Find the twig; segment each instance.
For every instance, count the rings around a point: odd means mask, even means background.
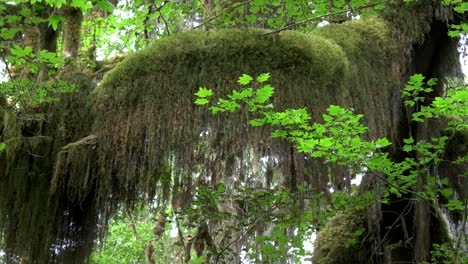
[[[192,28],[193,29],[197,29],[202,27],[219,17],[221,15],[226,11],[232,11],[233,9],[245,4],[249,3],[253,0],[246,0],[246,1],[235,3],[232,5],[228,7],[224,7],[224,8],[220,10],[218,14],[210,18],[204,22]]]
[[[129,224],[133,234],[138,242],[139,240],[140,242],[141,238],[138,233],[135,225],[133,217],[129,209],[130,208],[126,208],[126,212],[129,218],[130,222]]]
[[[163,20],[165,27],[167,35],[170,36],[171,34],[169,29],[168,24],[162,13],[159,11],[160,15],[160,18]]]
[[[249,227],[244,230],[246,231],[241,232],[241,233],[237,238],[233,240],[224,247],[223,247],[221,251],[217,253],[216,259],[216,263],[217,262],[220,256],[231,246],[238,241],[254,228],[257,224],[259,220],[264,219],[262,218],[266,215],[263,214],[261,214],[253,220]],[[270,211],[273,211],[279,207],[277,205],[273,205],[275,206],[272,206]]]
[[[144,27],[144,36],[146,42],[149,39],[148,24],[149,21],[153,12],[154,6],[154,2],[149,2],[151,3],[148,9],[148,11],[145,18],[144,23],[143,21]],[[164,5],[165,4],[161,5],[164,6]]]
[[[378,249],[382,244],[390,233],[390,232],[399,221],[401,221],[400,219],[410,213],[410,209],[411,209],[410,205],[412,205],[412,202],[409,202],[404,209],[397,218],[392,224],[379,243],[373,251],[373,253],[372,253],[368,263],[372,263],[372,259]]]
[[[388,0],[380,2],[366,5],[354,8],[351,7],[347,9],[339,11],[326,14],[323,14],[312,17],[283,27],[277,30],[272,31],[270,32],[264,33],[261,35],[266,35],[275,34],[285,30],[291,29],[291,28],[299,26],[318,19],[323,19],[323,18],[331,16],[349,12],[352,12],[356,10],[359,10],[371,7],[378,5],[383,4],[389,1],[390,0]]]

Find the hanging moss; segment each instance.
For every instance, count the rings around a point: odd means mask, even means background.
[[[266,128],[253,128],[245,126],[250,114],[245,111],[235,114],[212,116],[208,110],[194,105],[194,94],[200,85],[213,88],[215,95],[223,96],[236,87],[236,79],[244,73],[255,75],[269,71],[272,76],[271,82],[276,89],[274,102],[278,109],[308,107],[315,120],[320,120],[321,115],[330,104],[340,104],[368,114],[369,138],[385,136],[396,118],[388,109],[399,92],[399,72],[393,68],[389,58],[396,54],[389,38],[389,33],[383,22],[373,19],[366,21],[357,21],[325,28],[308,35],[291,31],[281,32],[278,38],[263,30],[204,32],[184,32],[158,41],[149,48],[131,55],[107,75],[94,93],[96,119],[90,136],[66,147],[59,153],[53,183],[53,190],[61,190],[68,193],[68,198],[78,202],[89,198],[102,215],[103,223],[120,202],[125,202],[131,206],[145,192],[149,200],[167,195],[167,184],[172,182],[173,203],[177,204],[182,193],[185,202],[191,202],[195,186],[224,184],[236,188],[233,178],[241,179],[247,187],[283,186],[294,189],[297,184],[304,184],[320,192],[328,184],[330,171],[349,173],[345,170],[332,170],[323,164],[319,170],[315,162],[294,151],[288,143],[270,139],[270,130]],[[281,175],[274,184],[265,178],[260,166],[267,166]],[[167,172],[168,163],[172,169],[173,180],[160,180]],[[265,163],[261,158],[266,156],[277,157]],[[344,178],[334,174],[335,179]]]
[[[389,37],[390,31],[388,27],[378,19],[372,18],[368,20],[361,20],[353,21],[339,25],[335,24],[319,29],[318,33],[327,38],[334,41],[341,46],[349,61],[349,69],[350,73],[347,82],[347,86],[349,89],[351,105],[360,113],[365,113],[364,118],[370,130],[370,134],[372,138],[385,136],[391,139],[395,139],[393,128],[397,127],[401,103],[399,86],[400,70],[402,58],[398,56],[396,47]],[[381,99],[386,97],[386,101]]]
[[[325,93],[337,93],[336,101],[345,93],[343,82],[347,74],[347,60],[338,46],[320,37],[310,37],[296,32],[285,32],[279,41],[275,42],[273,37],[268,35],[260,36],[264,31],[222,31],[217,33],[189,32],[180,34],[175,37],[160,41],[151,48],[133,55],[107,76],[98,90],[96,107],[99,118],[96,122],[96,134],[99,138],[99,166],[103,166],[99,171],[107,175],[113,175],[116,179],[106,181],[131,190],[143,189],[147,177],[155,177],[162,164],[173,156],[177,164],[175,168],[180,171],[193,171],[196,165],[195,160],[199,160],[208,153],[213,153],[213,146],[219,149],[217,155],[233,155],[243,157],[242,153],[268,135],[268,130],[250,132],[240,124],[247,119],[247,113],[238,116],[207,120],[209,113],[204,109],[195,109],[193,102],[193,93],[202,85],[216,88],[217,94],[224,94],[231,89],[235,79],[244,72],[257,73],[272,72],[279,86],[287,86],[278,92],[278,98],[284,98],[286,102],[278,101],[279,107],[305,105],[302,101],[297,101],[296,93],[303,94],[302,98],[311,98],[316,106],[325,108],[324,100],[319,100],[321,90]],[[191,184],[189,179],[175,179],[176,184],[187,187]],[[200,132],[214,130],[204,139],[200,139]],[[256,135],[249,139],[243,136],[245,132]],[[113,164],[124,164],[118,170]],[[212,164],[201,168],[213,168]],[[314,78],[304,78],[304,76],[314,76]],[[223,130],[216,130],[224,125]]]
[[[25,119],[21,111],[13,109],[0,111],[0,142],[5,142],[7,146],[0,156],[0,225],[3,247],[6,253],[4,260],[8,263],[15,263],[15,259],[20,258],[27,259],[32,263],[46,263],[61,262],[55,255],[59,254],[63,260],[64,251],[76,249],[75,253],[82,257],[88,255],[92,247],[88,242],[85,246],[75,242],[70,245],[70,241],[78,241],[82,238],[91,242],[90,231],[83,232],[89,236],[84,238],[82,230],[88,228],[95,228],[96,218],[89,216],[94,210],[87,210],[93,207],[83,202],[68,201],[68,195],[54,196],[50,194],[52,175],[57,151],[68,142],[75,141],[87,135],[93,121],[87,106],[89,100],[88,95],[93,86],[79,71],[69,68],[67,73],[62,73],[61,78],[78,84],[78,92],[62,95],[58,103],[38,108],[38,113],[43,109],[46,118],[37,120]],[[88,248],[88,252],[79,253]],[[89,222],[85,219],[94,219]],[[57,248],[63,249],[57,252]]]
[[[7,127],[16,126],[9,131],[17,130],[15,134],[9,133],[4,133],[5,137],[1,139],[7,146],[5,151],[0,154],[0,168],[3,173],[0,179],[0,192],[2,195],[0,201],[1,214],[0,219],[0,228],[3,232],[3,242],[5,243],[6,259],[12,255],[21,256],[40,256],[45,249],[41,246],[45,244],[46,237],[43,232],[46,227],[47,220],[44,219],[47,208],[49,181],[45,172],[42,168],[44,163],[49,164],[44,158],[44,149],[47,149],[51,141],[50,137],[41,136],[23,137],[18,133],[18,124],[13,113],[7,112],[8,119],[4,120]]]
[[[197,186],[225,183],[230,193],[242,180],[249,187],[283,186],[293,189],[300,183],[318,192],[326,191],[331,172],[348,174],[347,170],[335,169],[311,160],[296,152],[289,143],[270,139],[270,130],[266,128],[253,128],[246,125],[251,114],[244,110],[234,114],[213,116],[208,110],[194,105],[194,94],[200,85],[213,88],[216,96],[224,96],[236,87],[236,79],[244,73],[255,75],[269,71],[272,76],[271,83],[276,88],[274,102],[278,109],[308,107],[315,120],[320,120],[321,115],[331,103],[353,108],[366,114],[370,138],[386,136],[396,117],[388,110],[398,93],[400,76],[389,61],[396,54],[389,38],[389,33],[382,21],[374,19],[327,27],[310,34],[287,31],[276,36],[262,30],[205,32],[184,32],[158,41],[151,47],[131,55],[110,72],[94,92],[92,101],[87,97],[93,86],[85,76],[72,72],[63,73],[61,78],[80,84],[79,93],[65,96],[47,115],[48,123],[43,122],[17,125],[11,115],[3,115],[4,139],[15,141],[12,135],[17,135],[20,143],[7,154],[0,154],[0,168],[4,172],[0,184],[4,187],[0,210],[4,212],[0,221],[8,251],[17,256],[28,256],[39,263],[55,262],[80,263],[88,255],[98,232],[98,225],[105,227],[109,218],[121,203],[131,206],[145,194],[147,199],[165,197],[163,203],[169,203],[169,196],[173,196],[173,203],[189,206]],[[262,170],[262,166],[269,168],[268,180]],[[94,104],[91,115],[89,106],[90,101]],[[34,213],[34,221],[25,216]],[[333,179],[342,179],[341,175],[333,175]],[[30,146],[29,140],[39,140]],[[265,162],[262,157],[274,157]],[[347,187],[337,180],[336,185]]]

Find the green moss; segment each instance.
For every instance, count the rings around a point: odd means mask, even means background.
[[[399,122],[400,90],[400,79],[401,63],[405,60],[397,53],[397,49],[390,37],[390,30],[383,21],[373,18],[366,20],[360,20],[352,21],[342,24],[333,24],[319,29],[317,33],[337,43],[343,50],[349,60],[349,77],[346,82],[350,97],[351,104],[358,113],[363,113],[366,123],[370,129],[369,134],[371,138],[382,137],[387,137],[395,140],[395,136],[392,132]]]
[[[72,72],[69,68],[67,73],[62,73],[61,79],[67,80],[78,85],[78,92],[62,95],[59,102],[36,110],[45,112],[45,118],[48,122],[26,119],[21,111],[13,109],[0,111],[0,142],[5,142],[8,148],[0,154],[0,217],[0,226],[2,241],[2,248],[12,260],[19,256],[30,259],[32,263],[46,263],[63,262],[56,258],[57,251],[51,249],[58,247],[68,250],[74,250],[81,260],[88,254],[79,251],[91,247],[93,243],[84,245],[78,244],[69,245],[69,241],[92,241],[96,234],[95,229],[96,217],[92,209],[94,205],[82,200],[67,198],[72,196],[61,190],[51,195],[51,184],[57,152],[67,143],[75,141],[87,134],[93,121],[87,106],[89,100],[87,96],[93,87],[85,76],[81,73]]]
[[[2,123],[2,128],[3,126],[2,132],[2,136],[4,140],[6,140],[13,137],[16,137],[20,135],[20,127],[17,121],[16,115],[17,114],[13,112],[8,110],[5,110],[1,113],[3,114]]]
[[[81,27],[83,19],[83,14],[81,9],[77,8],[73,8],[69,6],[64,6],[62,9],[65,18],[64,33],[63,43],[64,47],[63,46],[64,52],[66,57],[77,58],[80,46],[81,36]]]
[[[236,79],[244,73],[255,75],[266,72],[272,73],[271,83],[275,88],[274,104],[280,109],[308,107],[316,121],[330,104],[338,104],[354,108],[369,115],[370,137],[384,136],[394,120],[393,113],[388,111],[392,103],[399,100],[399,72],[393,68],[390,58],[395,55],[388,31],[383,22],[372,19],[326,27],[311,34],[306,34],[290,31],[282,32],[277,36],[262,30],[224,30],[209,33],[196,31],[182,32],[154,43],[151,47],[131,55],[106,75],[100,86],[94,92],[96,117],[92,133],[97,138],[94,144],[69,144],[59,155],[53,188],[60,190],[72,185],[73,197],[84,197],[93,194],[100,209],[110,213],[116,204],[123,201],[133,205],[143,191],[153,199],[155,189],[159,197],[167,197],[167,182],[159,181],[166,163],[174,167],[171,192],[190,190],[197,180],[194,172],[212,175],[211,184],[226,182],[231,178],[259,177],[251,183],[261,182],[264,176],[255,165],[262,156],[273,155],[278,157],[278,161],[269,165],[283,175],[276,183],[293,188],[295,184],[309,185],[316,182],[328,183],[327,172],[308,175],[306,171],[318,171],[298,153],[291,154],[290,146],[280,141],[270,140],[270,129],[252,129],[245,125],[251,114],[245,111],[229,115],[212,116],[207,109],[194,106],[194,94],[200,86],[212,87],[216,96],[224,96],[237,86]],[[314,177],[323,177],[318,182]],[[210,132],[200,136],[205,130]],[[380,128],[383,119],[385,124]]]
[[[235,80],[244,73],[254,75],[269,71],[272,76],[271,82],[276,87],[274,103],[279,109],[307,107],[317,121],[329,104],[340,104],[366,114],[371,138],[386,136],[397,121],[398,115],[388,110],[399,104],[399,72],[397,63],[393,63],[391,58],[395,55],[395,48],[390,40],[388,29],[382,21],[373,19],[324,27],[309,35],[291,31],[281,32],[278,37],[263,30],[224,30],[212,33],[195,31],[183,32],[169,38],[159,40],[151,47],[131,55],[108,74],[95,92],[96,100],[95,108],[97,117],[93,133],[99,136],[98,156],[101,160],[97,163],[104,175],[114,175],[115,180],[106,180],[142,190],[144,182],[155,182],[145,178],[155,177],[162,163],[174,156],[177,170],[190,174],[196,166],[212,167],[208,164],[198,164],[193,161],[205,159],[193,155],[211,153],[223,156],[235,155],[234,159],[241,160],[251,148],[260,151],[252,156],[260,157],[267,145],[282,158],[279,166],[285,175],[289,173],[289,147],[277,141],[270,141],[268,129],[258,130],[246,128],[243,124],[249,117],[249,113],[243,112],[233,115],[224,115],[210,118],[207,109],[193,106],[194,94],[200,85],[214,89],[215,95],[224,95],[237,86]],[[215,131],[200,141],[200,133],[208,129]],[[190,179],[175,180],[188,185]],[[222,139],[218,135],[218,130],[223,132]],[[304,178],[301,171],[298,178]],[[119,168],[108,164],[118,164]],[[196,147],[201,149],[194,154]],[[299,169],[305,164],[298,164]]]
[[[194,105],[194,94],[200,85],[213,88],[216,96],[224,96],[237,86],[236,79],[244,73],[255,75],[270,71],[272,85],[276,87],[274,103],[279,109],[308,107],[316,121],[330,104],[339,104],[368,114],[369,137],[382,136],[393,120],[393,113],[387,110],[399,92],[399,76],[389,59],[394,50],[382,21],[371,20],[326,27],[312,34],[306,34],[290,31],[282,32],[277,36],[262,30],[205,32],[192,31],[180,33],[158,41],[151,47],[131,55],[106,75],[100,86],[93,93],[93,115],[89,112],[87,95],[92,85],[81,77],[73,81],[82,84],[79,94],[66,96],[48,115],[49,123],[35,127],[38,136],[52,137],[53,141],[35,145],[32,158],[27,148],[17,147],[7,158],[1,185],[11,188],[1,203],[0,212],[13,212],[2,216],[0,227],[4,231],[9,249],[20,255],[27,255],[43,260],[55,255],[47,250],[52,244],[64,249],[63,256],[70,252],[77,252],[76,256],[87,256],[95,238],[98,224],[104,226],[119,204],[133,205],[144,193],[151,201],[155,196],[169,198],[169,192],[193,194],[194,186],[203,182],[197,175],[211,175],[211,182],[205,184],[231,183],[234,177],[243,180],[249,178],[249,187],[262,185],[265,176],[259,165],[261,158],[268,155],[274,157],[268,166],[278,174],[273,185],[294,188],[298,183],[320,191],[313,183],[318,182],[324,188],[329,180],[326,165],[317,169],[316,163],[291,150],[290,145],[278,140],[271,140],[269,128],[254,129],[246,125],[251,113],[244,111],[235,114],[212,116],[208,110]],[[23,218],[28,211],[47,211],[47,215],[30,222]],[[29,128],[22,126],[8,133],[23,135]],[[29,232],[33,232],[31,243],[19,245]],[[167,163],[171,166],[171,180],[160,180],[167,174]],[[386,120],[384,127],[379,127],[378,119]],[[65,78],[76,78],[75,74],[64,74]],[[40,186],[32,192],[26,186]],[[16,223],[19,228],[10,228],[9,223]],[[70,245],[68,241],[79,241],[83,243]],[[42,230],[33,229],[33,222]]]
[[[339,47],[324,38],[318,37],[310,38],[300,33],[294,32],[283,32],[278,40],[270,35],[263,35],[265,31],[254,30],[250,31],[242,31],[223,31],[212,33],[194,31],[180,33],[174,37],[161,40],[151,47],[145,50],[132,55],[107,76],[98,90],[102,97],[111,96],[114,104],[118,104],[124,108],[136,106],[133,104],[149,95],[152,101],[147,104],[156,104],[161,97],[178,94],[182,99],[192,96],[198,85],[216,85],[219,92],[233,88],[225,86],[244,72],[249,72],[253,74],[268,71],[282,74],[281,78],[276,75],[276,81],[285,80],[281,83],[292,87],[294,83],[286,84],[289,80],[293,82],[308,81],[311,88],[309,92],[311,98],[317,95],[313,90],[338,89],[343,88],[342,82],[347,70],[347,60]],[[131,88],[126,86],[127,82],[131,83],[138,79],[138,84],[132,84]],[[139,83],[144,80],[151,83]],[[118,82],[120,86],[115,87]]]
[[[322,264],[343,264],[366,263],[365,255],[366,249],[362,248],[364,244],[362,241],[365,236],[365,215],[364,211],[354,210],[347,210],[336,214],[318,234],[314,246],[313,263]]]
[[[293,31],[282,32],[279,37],[268,35],[264,30],[236,31],[223,30],[215,33],[199,32],[184,32],[157,42],[150,48],[131,55],[108,74],[95,92],[97,117],[94,133],[99,136],[99,152],[101,171],[107,175],[114,175],[115,179],[107,182],[120,182],[122,186],[144,189],[144,182],[155,182],[147,178],[156,177],[162,164],[174,156],[178,172],[191,172],[196,166],[211,167],[202,155],[212,154],[234,156],[233,165],[248,154],[249,149],[258,149],[261,153],[271,143],[275,152],[282,152],[281,157],[291,153],[286,145],[269,141],[269,130],[251,130],[242,125],[250,115],[244,111],[239,114],[209,118],[207,110],[193,105],[194,95],[200,85],[214,88],[216,95],[224,95],[237,86],[235,80],[245,72],[254,75],[266,72],[272,73],[272,83],[276,88],[275,105],[280,108],[309,106],[317,119],[321,117],[321,113],[329,104],[345,103],[349,94],[345,87],[348,76],[348,60],[339,45],[320,36],[310,36]],[[215,129],[202,142],[199,134],[207,129]],[[175,179],[176,184],[189,185],[190,179]],[[108,164],[120,164],[118,169]],[[201,160],[203,164],[197,164],[193,160]],[[224,133],[221,139],[217,131]],[[263,155],[257,152],[256,157]]]

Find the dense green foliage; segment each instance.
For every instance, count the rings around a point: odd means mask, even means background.
[[[234,91],[224,99],[220,98],[209,108],[213,114],[229,111],[234,112],[245,107],[249,111],[260,116],[249,121],[250,126],[271,126],[277,129],[272,132],[272,138],[283,138],[293,143],[299,152],[305,152],[313,158],[324,158],[325,162],[349,166],[354,173],[369,173],[375,176],[385,175],[386,188],[381,199],[370,202],[388,203],[391,196],[402,197],[411,192],[429,202],[442,197],[449,199],[445,205],[448,210],[461,212],[466,222],[468,206],[467,199],[459,200],[448,184],[448,179],[439,178],[435,175],[429,175],[427,183],[415,193],[419,178],[434,166],[438,166],[442,160],[447,148],[447,140],[455,134],[467,132],[468,110],[468,86],[461,84],[449,90],[444,97],[436,97],[430,105],[424,106],[417,112],[413,113],[412,120],[422,122],[429,118],[448,119],[446,129],[447,135],[431,138],[431,143],[423,140],[417,142],[412,138],[404,139],[403,151],[408,152],[414,151],[415,155],[398,163],[391,160],[388,153],[379,150],[391,144],[389,140],[382,138],[369,143],[361,139],[368,128],[359,123],[363,115],[354,115],[352,110],[333,105],[327,109],[327,114],[323,114],[323,123],[310,123],[311,118],[306,108],[300,109],[288,109],[278,112],[270,101],[275,88],[268,84],[264,84],[270,77],[269,73],[260,75],[255,79],[260,86],[255,89],[250,87],[253,78],[245,74],[237,80],[240,85],[249,87]],[[329,245],[317,244],[315,256],[317,263],[335,263],[349,260],[349,253],[343,256],[336,247],[335,237],[339,236],[345,243],[345,248],[350,248],[349,239],[355,239],[344,234],[350,232],[358,237],[364,233],[363,223],[345,223],[350,219],[359,219],[362,212],[358,212],[369,205],[369,201],[363,200],[356,203],[352,198],[346,205],[345,215],[339,215],[339,226],[346,230],[322,231],[331,237],[319,242],[332,244]],[[426,94],[433,91],[432,87],[436,82],[433,78],[426,83],[420,74],[411,77],[402,94],[405,99],[405,105],[410,106],[423,102]],[[432,259],[445,258],[448,263],[468,263],[468,255],[461,253],[465,247],[466,230],[462,229],[456,234],[454,246],[435,246],[436,251],[441,253],[435,253]],[[202,87],[195,95],[199,98],[194,102],[199,105],[208,104],[213,91]],[[454,162],[461,165],[468,160],[468,154],[457,157]],[[364,195],[364,197],[373,197],[373,193]],[[358,259],[358,252],[352,259]],[[333,220],[330,225],[334,225]]]

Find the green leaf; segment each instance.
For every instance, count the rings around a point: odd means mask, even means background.
[[[403,147],[403,151],[407,152],[411,152],[413,149],[414,148],[410,145],[406,145]]]
[[[427,85],[429,86],[433,86],[437,84],[437,79],[435,78],[431,78],[431,79],[427,81]]]
[[[90,2],[86,0],[72,0],[71,6],[73,7],[77,7],[84,11],[88,10],[88,9],[92,8],[92,6]]]
[[[270,73],[262,73],[264,74],[260,74],[257,78],[257,82],[262,83],[268,81],[270,77]]]
[[[415,74],[411,76],[410,77],[409,83],[415,84],[418,83],[422,83],[424,79],[424,76],[421,74]]]
[[[446,188],[441,190],[440,191],[441,195],[445,197],[446,198],[450,198],[453,193],[453,190],[450,188]]]
[[[248,88],[240,91],[233,90],[232,95],[227,96],[232,100],[241,100],[245,98],[247,98],[253,95],[253,90],[252,88]]]
[[[447,209],[451,211],[457,211],[455,210],[462,211],[464,210],[464,206],[463,202],[459,200],[453,199],[454,200],[450,200],[448,204],[446,204]]]
[[[218,101],[219,104],[221,108],[222,108],[226,111],[234,112],[235,110],[240,108],[240,105],[237,103],[235,101],[222,99],[220,98]]]
[[[272,253],[276,251],[275,247],[270,244],[266,243],[268,244],[265,244],[262,248],[262,252],[266,255],[272,254]]]
[[[32,55],[32,48],[28,46],[27,46],[23,49],[17,45],[15,45],[10,51],[12,55],[20,57],[28,56]]]
[[[237,82],[242,85],[248,85],[253,79],[250,75],[244,74],[239,78],[239,80]]]
[[[297,189],[300,191],[305,191],[307,188],[303,185],[301,184],[297,186]]]
[[[114,10],[114,6],[111,4],[106,0],[99,0],[97,3],[100,10],[107,11],[111,13],[113,13]]]
[[[22,20],[22,17],[17,15],[7,15],[6,17],[6,21],[9,23],[13,24]]]
[[[385,147],[391,145],[391,143],[388,139],[384,138],[380,138],[382,139],[378,139],[376,142],[376,148],[380,148]]]
[[[213,93],[211,89],[208,89],[203,87],[199,87],[199,91],[196,93],[194,94],[197,96],[203,98],[209,97],[213,95]]]
[[[5,151],[6,145],[7,144],[1,143],[0,143],[0,151],[1,153],[4,149]]]
[[[298,151],[303,152],[307,153],[313,151],[315,147],[319,142],[317,139],[306,139],[308,140],[303,140],[299,141]],[[317,153],[319,153],[318,151]]]
[[[272,138],[284,138],[289,134],[285,131],[281,130],[274,130],[276,131],[272,132]]]
[[[361,236],[366,230],[365,228],[360,228],[354,232],[354,236],[357,237]]]
[[[195,103],[197,105],[205,105],[209,103],[209,100],[208,100],[204,98],[200,98],[196,100]]]
[[[264,126],[265,124],[265,122],[261,119],[252,119],[254,120],[250,120],[249,123],[252,126]]]
[[[411,137],[412,138],[403,139],[403,142],[406,144],[410,144],[414,143],[414,139]]]
[[[449,182],[448,178],[444,178],[440,180],[440,183],[443,185],[447,186],[449,183]]]
[[[464,89],[466,90],[456,90],[452,96],[452,97],[454,100],[463,101],[468,101],[468,90]]]
[[[223,109],[219,107],[213,106],[211,106],[210,109],[212,113],[213,114],[217,114],[219,112],[223,112]]]
[[[22,30],[15,28],[8,29],[2,28],[2,32],[0,34],[0,38],[2,38],[6,40],[13,38],[16,33]]]
[[[254,99],[255,102],[260,104],[266,102],[272,96],[274,92],[274,88],[270,85],[266,85],[256,91],[256,96]]]
[[[52,26],[52,28],[56,31],[58,27],[58,24],[64,21],[65,20],[64,17],[56,15],[51,15],[49,18],[49,24],[47,25]]]
[[[320,140],[319,143],[320,146],[326,149],[329,149],[332,145],[333,143],[331,138],[324,138]]]
[[[34,25],[38,25],[39,24],[47,21],[48,20],[40,17],[35,16],[31,18],[31,23],[36,24]]]
[[[220,193],[224,193],[226,190],[226,188],[224,184],[218,184],[217,187],[217,192]]]
[[[326,110],[328,111],[330,115],[335,116],[343,114],[345,111],[345,109],[339,106],[334,105],[330,105],[330,107]]]

